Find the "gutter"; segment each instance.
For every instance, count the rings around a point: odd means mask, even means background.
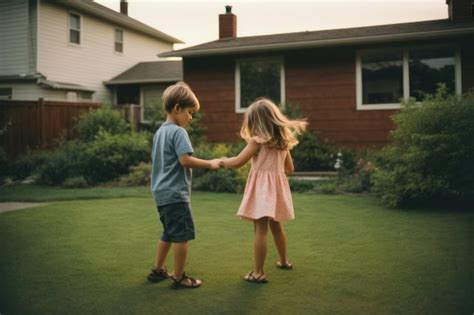
[[[181,77],[177,78],[171,78],[155,79],[151,79],[131,80],[118,80],[104,81],[103,84],[112,86],[113,85],[121,85],[132,84],[153,83],[157,83],[176,82],[184,79]]]
[[[261,45],[241,46],[195,50],[186,51],[182,50],[167,52],[159,54],[158,57],[194,57],[215,55],[236,54],[265,51],[276,51],[303,48],[308,48],[327,47],[349,45],[356,45],[378,43],[389,41],[393,41],[412,40],[442,37],[453,35],[460,36],[474,33],[474,28],[465,28],[452,30],[432,31],[420,32],[405,34],[399,34],[381,35],[336,39],[318,40],[290,43],[287,42]]]

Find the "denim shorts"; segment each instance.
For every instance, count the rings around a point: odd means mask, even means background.
[[[177,243],[184,242],[195,239],[195,230],[190,204],[186,202],[174,203],[161,206],[158,207],[158,213],[164,229],[160,239],[163,241]]]

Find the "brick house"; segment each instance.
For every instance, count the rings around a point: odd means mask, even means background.
[[[433,93],[438,82],[445,83],[450,92],[458,94],[466,92],[474,87],[474,24],[472,0],[447,0],[449,19],[354,28],[245,37],[237,37],[237,17],[231,13],[231,7],[226,7],[226,13],[219,15],[219,39],[208,43],[160,54],[161,57],[183,57],[183,78],[193,88],[203,105],[204,119],[208,139],[217,142],[239,141],[237,134],[246,108],[255,97],[266,96],[281,104],[297,104],[309,121],[311,129],[318,131],[324,139],[349,147],[380,147],[389,142],[389,131],[395,127],[389,117],[400,108],[400,100],[414,97],[419,101],[425,93]]]

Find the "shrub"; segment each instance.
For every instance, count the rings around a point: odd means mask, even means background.
[[[200,190],[204,190],[220,192],[241,192],[245,185],[246,177],[250,168],[250,163],[247,163],[245,166],[239,169],[221,169],[217,171],[213,171],[205,169],[199,169],[193,170],[193,188]],[[245,145],[245,143],[241,143],[232,145],[224,144],[202,144],[195,148],[195,155],[200,158],[205,159],[212,159],[225,156],[229,157],[237,155]]]
[[[290,188],[292,192],[306,192],[310,191],[314,189],[314,186],[312,182],[311,181],[299,180],[290,179],[289,182]]]
[[[129,167],[129,174],[120,177],[118,183],[119,185],[124,186],[133,186],[150,185],[151,175],[151,163],[142,162],[137,165]]]
[[[9,175],[9,169],[10,161],[4,149],[0,147],[0,180],[1,180]]]
[[[84,175],[90,182],[102,182],[118,178],[119,176],[127,173],[130,166],[135,165],[142,161],[150,161],[150,147],[145,135],[140,133],[114,135],[104,132],[100,132],[95,140],[88,145],[87,150],[87,169],[84,170]]]
[[[150,147],[145,135],[141,133],[114,135],[101,131],[93,142],[87,143],[76,141],[70,141],[66,142],[56,150],[50,153],[47,162],[40,168],[38,181],[41,183],[56,185],[64,182],[67,178],[71,178],[83,176],[89,183],[96,183],[111,180],[127,173],[130,166],[135,165],[142,161],[148,161],[150,158]]]
[[[64,142],[59,148],[54,151],[47,153],[48,158],[39,170],[38,182],[43,184],[54,185],[62,184],[67,178],[71,178],[81,176],[83,171],[87,169],[88,164],[87,163],[88,157],[86,152],[88,145],[82,142],[75,140],[77,141],[72,141]]]
[[[410,100],[394,118],[398,128],[392,133],[393,144],[385,148],[378,157],[376,163],[377,167],[373,176],[374,190],[386,205],[393,206],[428,205],[450,202],[459,205],[474,201],[474,94],[466,95],[462,98],[454,96],[446,96],[445,88],[441,87],[435,96],[428,97],[419,105]]]
[[[193,179],[193,188],[197,190],[211,191],[216,192],[241,192],[245,184],[245,180],[240,176],[236,170],[232,169],[218,169],[220,170],[208,172],[199,177]]]
[[[331,171],[335,169],[333,167],[334,163],[334,149],[328,144],[320,141],[315,132],[308,131],[299,137],[299,143],[291,152],[296,171]]]
[[[10,161],[9,166],[8,172],[9,176],[15,179],[23,179],[33,175],[38,172],[38,169],[47,161],[49,156],[47,152],[43,151],[38,151],[36,152],[29,152],[26,154],[13,161]]]
[[[96,110],[92,110],[80,116],[74,130],[78,135],[79,140],[86,142],[93,141],[100,131],[103,131],[112,134],[125,134],[130,132],[130,125],[125,120],[120,112],[111,108],[111,107],[104,106]]]
[[[83,188],[88,187],[88,183],[86,179],[82,176],[78,176],[78,177],[67,178],[62,185],[63,187],[68,188]]]
[[[337,188],[336,183],[332,182],[330,183],[323,183],[317,186],[316,191],[320,192],[324,194],[335,194],[337,190]]]

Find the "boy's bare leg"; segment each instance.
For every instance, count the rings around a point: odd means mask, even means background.
[[[184,271],[185,264],[187,256],[188,248],[188,242],[183,242],[179,243],[173,243],[174,259],[174,268],[173,275],[176,279],[180,278]]]
[[[270,220],[269,224],[273,237],[276,248],[279,255],[279,261],[281,264],[285,264],[288,262],[287,251],[287,241],[285,233],[282,226],[280,222],[278,222]]]
[[[171,247],[171,243],[160,240],[157,243],[157,247],[155,260],[154,265],[154,270],[160,270],[163,268],[166,258]]]
[[[267,251],[267,242],[268,222],[268,218],[265,217],[254,221],[255,233],[254,249],[255,261],[255,266],[254,275],[257,277],[263,273],[264,265],[266,257]]]

